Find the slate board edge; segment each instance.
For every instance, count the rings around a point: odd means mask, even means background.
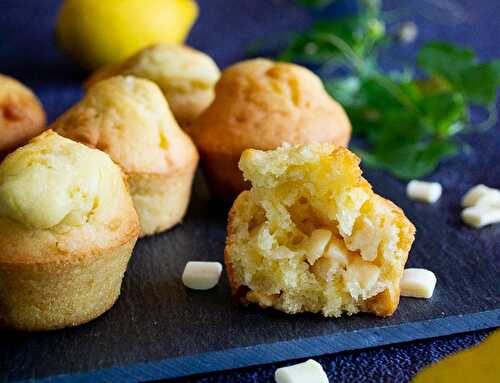
[[[68,382],[75,383],[92,381],[93,382],[131,382],[178,378],[186,376],[233,369],[308,357],[386,345],[436,337],[477,330],[500,327],[500,309],[490,311],[433,319],[426,321],[413,322],[374,329],[367,329],[350,332],[341,332],[335,334],[253,346],[187,356],[151,362],[126,365],[86,372],[78,372],[40,378],[33,378],[19,382],[59,383]]]

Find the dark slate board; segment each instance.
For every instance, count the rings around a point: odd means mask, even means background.
[[[405,185],[381,172],[371,171],[365,173],[375,190],[400,204],[419,231],[407,266],[431,268],[438,277],[436,292],[431,300],[402,299],[398,310],[392,318],[382,319],[367,315],[360,315],[338,319],[326,319],[313,315],[290,316],[272,311],[237,307],[232,304],[225,275],[217,288],[207,292],[189,291],[183,287],[179,277],[187,260],[222,260],[225,232],[226,209],[213,202],[201,176],[197,176],[191,206],[184,223],[167,233],[139,241],[125,279],[121,298],[109,312],[91,323],[77,328],[38,334],[0,333],[0,381],[129,381],[161,379],[375,346],[500,326],[500,225],[479,230],[469,229],[460,222],[460,198],[471,185],[481,183],[500,188],[500,130],[498,126],[484,134],[465,138],[470,145],[468,153],[444,163],[430,179],[442,182],[445,192],[440,202],[430,206],[411,202],[405,196]],[[79,98],[82,75],[47,42],[58,1],[51,0],[51,8],[38,2],[20,3],[16,0],[5,0],[0,5],[0,30],[6,38],[0,47],[0,71],[19,77],[35,88],[47,107],[51,120]],[[308,21],[307,15],[281,0],[236,1],[210,0],[210,6],[202,0],[202,16],[193,33],[193,44],[211,53],[222,66],[242,57],[242,48],[256,36],[298,27]],[[444,26],[438,30],[439,37],[477,44],[488,56],[500,55],[498,44],[476,39],[476,34],[496,36],[500,31],[500,24],[489,21],[457,30]],[[33,41],[16,39],[19,23],[26,13],[37,23],[31,23]],[[476,20],[498,12],[498,5],[490,4],[491,9],[479,10],[468,0]],[[425,39],[437,34],[422,30]],[[231,44],[220,45],[223,35]]]
[[[139,241],[123,286],[122,296],[113,309],[97,320],[77,328],[42,334],[23,334],[3,333],[0,348],[0,377],[5,381],[44,378],[48,381],[108,380],[131,381],[178,377],[185,375],[232,368],[444,335],[500,325],[500,292],[498,283],[500,246],[494,239],[500,234],[500,226],[475,231],[460,224],[458,202],[461,194],[473,181],[460,172],[461,161],[457,161],[443,169],[435,178],[442,180],[446,192],[442,201],[434,206],[421,205],[405,200],[403,184],[380,174],[370,174],[376,190],[398,202],[417,226],[418,236],[408,265],[429,267],[437,274],[438,283],[434,297],[429,300],[402,299],[399,309],[392,318],[382,319],[365,314],[339,319],[327,319],[313,315],[290,316],[273,311],[237,307],[231,303],[229,290],[225,275],[216,289],[205,292],[190,291],[183,287],[179,277],[187,260],[222,260],[225,232],[225,211],[212,201],[202,179],[198,177],[190,210],[184,223],[167,233]],[[483,152],[500,162],[500,156],[484,142]]]

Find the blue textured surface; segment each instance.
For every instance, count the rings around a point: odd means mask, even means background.
[[[431,341],[416,342],[407,344],[347,353],[342,353],[314,358],[323,366],[331,383],[338,382],[396,382],[400,383],[409,381],[420,369],[448,355],[478,343],[486,337],[487,332],[476,332],[463,335],[446,337]],[[262,366],[223,373],[192,377],[174,381],[185,383],[274,383],[274,372],[276,368],[305,361],[301,359],[296,361]]]
[[[438,336],[454,332],[463,332],[474,323],[475,328],[488,328],[498,324],[500,319],[500,311],[495,314],[485,313],[475,315],[448,317],[445,323],[440,319],[417,323],[408,323],[392,328],[369,329],[356,331],[349,334],[338,334],[232,349],[172,359],[120,366],[100,370],[51,376],[36,380],[41,383],[62,383],[95,381],[100,382],[119,381],[125,383],[162,378],[185,376],[187,371],[204,371],[223,370],[245,365],[256,365],[273,361],[292,360],[305,354],[322,355],[355,348],[373,347],[382,344],[398,343],[413,339]],[[403,345],[397,358],[411,361],[404,366],[400,363],[387,365],[388,356],[380,360],[370,360],[361,356],[359,363],[346,363],[347,371],[340,370],[333,365],[328,371],[334,381],[352,381],[355,377],[370,380],[393,380],[399,382],[403,376],[407,381],[414,372],[439,357],[473,344],[484,338],[487,332],[483,331],[453,338],[448,342],[443,341],[430,345],[432,351],[427,358],[421,358],[422,347],[417,345],[409,346],[415,348],[415,352],[409,351]],[[243,377],[249,373],[236,372],[227,375],[198,378],[189,377],[187,381],[246,382],[253,375],[252,371],[247,379]],[[254,381],[259,382],[265,381],[265,375],[271,376],[277,365],[258,369],[258,374],[265,374]],[[373,368],[366,369],[367,365]],[[444,343],[445,347],[440,346]]]
[[[41,99],[51,121],[82,96],[81,83],[86,74],[56,49],[52,35],[56,11],[60,2],[56,0],[33,1],[23,0],[0,0],[0,72],[16,77],[32,87]],[[244,57],[244,48],[256,37],[267,36],[300,28],[308,24],[311,16],[302,10],[290,6],[290,1],[280,0],[201,0],[200,4],[202,9],[201,17],[190,38],[191,44],[211,54],[222,67]],[[328,356],[317,358],[323,365],[332,381],[407,381],[420,368],[450,353],[479,342],[486,335],[484,331],[471,334],[451,337],[436,340]],[[500,48],[498,43],[500,6],[497,2],[468,0],[460,2],[467,11],[467,20],[463,23],[454,25],[431,22],[415,12],[430,10],[422,1],[407,2],[410,18],[416,20],[420,27],[420,41],[435,38],[451,40],[472,46],[484,57],[500,56]],[[275,364],[260,367],[202,377],[184,379],[183,382],[271,382]],[[395,64],[399,59],[414,55],[414,46],[395,51],[387,65]],[[437,21],[448,20],[445,16]]]

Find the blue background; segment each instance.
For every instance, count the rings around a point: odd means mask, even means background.
[[[16,77],[34,89],[44,105],[50,122],[80,98],[82,94],[81,83],[87,74],[57,49],[53,35],[55,20],[60,0],[0,0],[0,72]],[[287,32],[304,28],[318,15],[293,6],[289,0],[200,0],[200,18],[190,36],[189,43],[211,55],[222,68],[245,57],[245,48],[258,37],[276,37]],[[498,37],[500,33],[500,5],[498,1],[478,0],[457,1],[458,7],[451,11],[442,9],[444,2],[436,0],[440,7],[432,6],[430,0],[403,1],[384,1],[388,10],[397,5],[403,19],[416,21],[419,27],[419,37],[416,44],[398,47],[385,56],[384,65],[388,67],[399,66],[403,61],[412,59],[419,44],[430,39],[451,40],[474,48],[483,59],[500,56]],[[453,336],[435,340],[320,357],[316,358],[324,367],[331,381],[407,381],[422,367],[460,349],[475,344],[484,338],[488,332],[483,331],[469,334]],[[183,382],[264,382],[273,381],[272,376],[279,364],[184,379]],[[338,14],[353,11],[352,1],[340,1],[327,12]]]

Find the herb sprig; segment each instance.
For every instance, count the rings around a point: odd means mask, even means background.
[[[329,5],[335,1],[333,0],[295,0],[295,2],[299,5],[301,5],[307,7],[320,8],[325,7]]]
[[[277,58],[281,60],[315,65],[323,78],[327,91],[343,105],[351,119],[355,136],[364,138],[366,146],[354,148],[367,165],[385,170],[402,179],[420,178],[432,172],[443,158],[455,155],[461,149],[456,134],[466,129],[471,130],[479,127],[471,122],[471,106],[481,107],[491,115],[481,127],[486,127],[496,122],[496,94],[500,81],[500,59],[480,63],[472,50],[441,42],[429,42],[419,50],[417,63],[424,76],[415,77],[411,71],[385,73],[380,67],[377,59],[383,48],[399,40],[398,36],[387,34],[380,2],[375,0],[360,0],[360,13],[354,16],[317,21],[309,30],[293,35],[285,49]],[[311,5],[315,1],[303,0]]]

